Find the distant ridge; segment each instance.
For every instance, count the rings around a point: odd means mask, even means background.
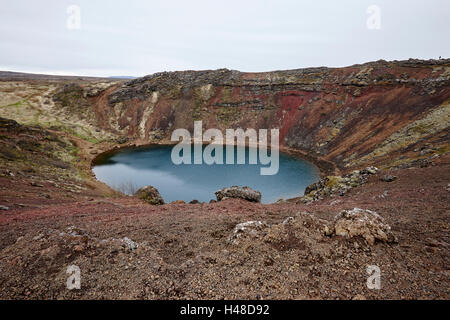
[[[111,76],[108,78],[115,79],[135,79],[139,77],[131,76]]]
[[[42,74],[26,73],[20,72],[4,71],[0,71],[0,80],[97,80],[110,81],[124,79],[133,79],[133,77],[101,77],[79,76],[74,76],[54,75]]]

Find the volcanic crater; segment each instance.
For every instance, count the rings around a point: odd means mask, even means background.
[[[227,69],[200,71],[163,72],[129,81],[99,78],[58,77],[0,72],[0,299],[384,299],[449,299],[449,191],[450,59],[410,61],[380,61],[340,68],[314,68],[258,73],[245,73]],[[295,197],[267,205],[242,199],[227,199],[212,203],[185,203],[181,201],[159,205],[152,205],[107,186],[95,179],[91,169],[93,160],[106,152],[127,147],[170,144],[173,130],[183,127],[193,133],[194,121],[202,120],[204,128],[280,129],[280,151],[311,161],[320,168],[322,179]],[[77,265],[81,272],[81,289],[67,290],[67,267]],[[381,289],[367,288],[367,267],[376,265],[381,269]]]

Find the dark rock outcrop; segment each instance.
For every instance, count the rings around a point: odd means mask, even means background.
[[[220,201],[229,198],[238,198],[246,200],[252,202],[261,202],[261,193],[252,189],[248,187],[242,187],[235,186],[228,188],[224,188],[220,190],[215,192],[218,201]]]
[[[342,176],[329,176],[321,179],[317,182],[308,186],[305,190],[304,197],[300,198],[305,203],[322,199],[327,196],[331,196],[338,195],[342,196],[350,190],[365,183],[370,175],[376,174],[378,170],[376,167],[368,167],[361,170],[356,170],[346,175]]]
[[[150,204],[155,205],[160,205],[164,204],[163,198],[161,196],[158,190],[155,188],[151,186],[145,186],[141,188],[136,191],[135,196],[144,201]]]

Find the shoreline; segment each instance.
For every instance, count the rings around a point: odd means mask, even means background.
[[[90,173],[95,181],[107,186],[109,189],[117,191],[111,187],[97,178],[93,170],[96,165],[104,159],[126,150],[136,150],[162,146],[170,147],[178,144],[179,142],[164,140],[163,141],[150,143],[142,143],[138,141],[124,145],[115,146],[111,149],[98,153],[90,162]],[[305,151],[280,146],[277,150],[281,153],[296,158],[296,159],[308,162],[316,168],[318,173],[318,177],[317,181],[326,176],[336,174],[337,168],[333,163],[310,155]],[[234,146],[245,146],[246,148],[250,147],[248,142],[244,145],[235,143]],[[300,194],[297,197],[284,199],[287,200],[295,199],[304,195]],[[212,144],[207,142],[202,142],[202,146]],[[220,145],[224,147],[230,145],[230,144],[225,143]],[[276,202],[264,204],[269,205],[275,204],[278,202]],[[271,148],[270,143],[266,148]],[[256,146],[259,147],[259,142]],[[192,141],[191,144],[195,144]]]
[[[318,169],[320,177],[322,178],[329,175],[339,175],[341,173],[337,166],[332,162],[312,155],[306,151],[287,147],[285,146],[279,146],[277,150],[281,153],[292,156],[298,159],[312,163]],[[137,141],[125,144],[126,145],[117,145],[107,150],[99,152],[94,158],[90,160],[90,170],[92,171],[93,168],[100,159],[117,153],[129,149],[141,149],[159,146],[173,146],[178,144],[180,142],[176,142],[168,140],[164,140],[157,142],[140,142],[138,139]],[[236,143],[232,145],[239,146],[250,147],[246,141],[245,145]],[[202,142],[202,145],[208,145],[213,143]],[[269,143],[266,148],[272,148],[271,144]],[[222,146],[227,146],[227,143],[223,143]],[[259,147],[259,143],[257,143],[255,147]]]

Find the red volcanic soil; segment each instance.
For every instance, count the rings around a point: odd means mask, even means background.
[[[152,206],[130,197],[101,197],[77,195],[71,200],[58,190],[46,185],[42,189],[52,197],[44,201],[36,190],[41,187],[29,187],[29,179],[0,180],[1,205],[11,206],[10,210],[0,212],[0,299],[80,299],[118,298],[135,299],[223,298],[234,299],[348,299],[364,297],[368,299],[449,299],[449,263],[450,165],[447,158],[430,167],[393,170],[372,175],[367,183],[340,197],[329,198],[309,204],[286,203],[267,205],[250,203],[242,200],[230,200],[209,204],[172,204]],[[355,207],[373,210],[380,214],[391,227],[397,239],[397,243],[377,243],[371,246],[361,238],[324,237],[320,218],[330,222],[341,210]],[[229,241],[236,224],[252,220],[263,221],[272,226],[278,226],[286,217],[294,217],[299,223],[285,229],[271,242],[261,238],[234,244]],[[66,289],[67,267],[74,264],[81,268],[82,286],[79,291]],[[377,265],[381,270],[381,290],[371,290],[366,287],[367,265]],[[390,183],[380,181],[380,177],[387,173],[399,177]],[[133,251],[122,241],[126,237],[139,245]],[[7,193],[13,184],[17,192]],[[19,202],[27,204],[24,208],[15,206]]]

